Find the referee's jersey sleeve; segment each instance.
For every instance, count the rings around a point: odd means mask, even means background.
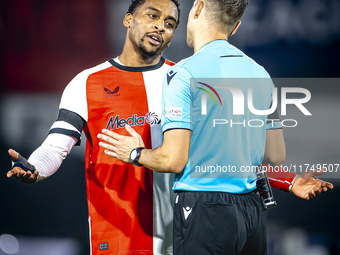
[[[161,120],[162,126],[162,131],[164,132],[171,129],[191,129],[190,120],[190,107],[191,103],[190,92],[190,81],[191,77],[190,73],[183,68],[178,66],[174,66],[168,70],[167,74],[164,79],[163,85],[162,116]]]
[[[276,108],[275,112],[268,116],[266,125],[266,129],[269,130],[281,129],[283,128],[279,114],[277,109]]]

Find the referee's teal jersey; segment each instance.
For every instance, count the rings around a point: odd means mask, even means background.
[[[183,60],[169,69],[163,84],[163,101],[162,128],[163,132],[173,129],[188,129],[192,130],[189,161],[182,172],[175,177],[173,191],[207,191],[224,192],[240,194],[248,193],[254,190],[256,186],[256,173],[252,168],[262,163],[265,150],[266,134],[266,128],[281,128],[278,122],[267,124],[267,115],[256,115],[248,108],[248,101],[251,96],[253,108],[264,111],[269,109],[272,103],[274,86],[269,75],[265,69],[248,57],[241,51],[224,40],[216,40],[204,46],[192,56]],[[202,110],[202,100],[205,96],[206,100],[206,114]]]

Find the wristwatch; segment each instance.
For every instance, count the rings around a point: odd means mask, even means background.
[[[143,165],[139,164],[138,160],[139,160],[141,153],[142,150],[146,148],[142,147],[138,147],[140,148],[136,148],[131,151],[130,155],[130,159],[133,163],[135,165],[140,167],[141,166]]]

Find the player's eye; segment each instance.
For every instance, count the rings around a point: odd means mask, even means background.
[[[174,28],[175,26],[173,23],[169,22],[168,23],[167,21],[166,26],[170,28]]]
[[[157,15],[153,14],[147,14],[153,19],[157,18]]]

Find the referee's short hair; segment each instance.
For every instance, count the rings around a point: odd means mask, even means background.
[[[241,18],[245,11],[248,5],[248,0],[203,0],[207,9],[208,15],[208,19],[215,23],[220,24],[225,27],[229,27],[229,29],[233,29],[236,24]]]
[[[127,13],[134,14],[137,9],[147,1],[145,0],[132,0],[127,12]],[[180,4],[178,0],[170,0],[176,5],[178,12],[178,14],[177,27],[180,22],[180,15],[181,11],[179,5],[180,7]]]

